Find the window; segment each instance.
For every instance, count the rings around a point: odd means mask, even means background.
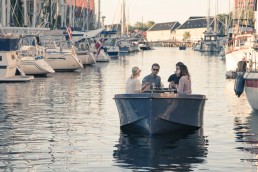
[[[0,56],[0,61],[2,61],[2,56]]]

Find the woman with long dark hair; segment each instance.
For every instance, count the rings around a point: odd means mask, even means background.
[[[183,64],[182,66],[181,64],[177,70],[177,72],[181,78],[180,78],[178,87],[177,92],[180,94],[190,94],[192,93],[191,86],[191,80],[190,75],[188,71],[187,66]]]

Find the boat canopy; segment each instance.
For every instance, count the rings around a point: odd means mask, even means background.
[[[20,39],[18,38],[0,38],[0,51],[15,51],[19,49],[19,46],[18,46]]]

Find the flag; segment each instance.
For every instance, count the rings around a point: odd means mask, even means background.
[[[67,33],[68,35],[70,40],[72,41],[72,30],[70,26],[68,27],[67,28]]]
[[[96,41],[95,46],[95,47],[97,50],[97,55],[99,55],[101,49],[104,41],[104,38],[100,38],[100,39]]]

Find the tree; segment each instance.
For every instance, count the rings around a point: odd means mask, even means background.
[[[187,32],[188,31],[184,32],[183,37],[183,39],[184,41],[191,38],[191,35],[189,31]]]
[[[156,23],[153,21],[148,21],[146,24],[147,29],[149,29]]]
[[[133,27],[134,31],[135,29],[142,30],[146,31],[147,30],[155,24],[155,22],[153,21],[149,21],[146,23],[138,22],[137,21]]]

